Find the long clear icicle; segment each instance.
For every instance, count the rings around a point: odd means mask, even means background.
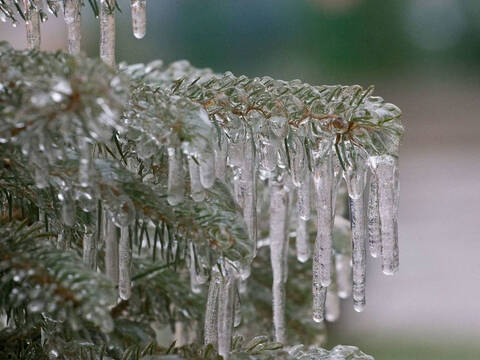
[[[319,322],[323,321],[324,317],[326,289],[331,283],[332,263],[333,220],[333,169],[332,152],[330,149],[325,157],[316,167],[314,176],[317,202],[317,234],[316,238],[313,259],[312,281],[313,303],[313,317],[314,321]]]
[[[368,235],[369,251],[372,257],[377,258],[381,253],[381,238],[380,219],[378,197],[378,180],[375,172],[372,170],[370,178],[369,194],[368,199],[368,210],[367,214],[368,226]]]
[[[67,29],[67,33],[68,49],[69,53],[75,55],[80,53],[81,49],[81,6],[82,8],[81,0],[65,0],[64,7],[64,18],[66,25]]]
[[[92,269],[96,269],[96,239],[97,235],[93,232],[86,228],[83,238],[83,261],[88,267]]]
[[[273,295],[273,316],[275,341],[284,343],[286,339],[285,312],[285,300],[286,292],[285,287],[287,270],[286,269],[286,259],[288,248],[287,228],[288,224],[287,218],[288,214],[288,194],[282,182],[271,182],[270,189],[270,254],[273,276],[272,297]]]
[[[310,206],[311,174],[306,170],[303,181],[297,191],[297,217],[296,240],[296,252],[298,261],[304,263],[311,257],[311,249],[309,241],[308,226],[308,221],[310,217]]]
[[[257,230],[256,197],[256,178],[255,155],[254,145],[250,138],[245,145],[245,155],[243,159],[243,163],[240,177],[240,181],[243,191],[243,213],[251,241],[254,243],[253,250],[253,257],[257,256],[256,255]]]
[[[224,359],[228,359],[231,348],[234,322],[235,280],[231,274],[224,274],[223,278],[221,278],[219,290],[218,303],[218,352]]]
[[[134,36],[138,39],[140,39],[144,37],[146,33],[146,0],[132,0],[131,3],[132,28]]]
[[[103,235],[105,242],[105,263],[106,275],[116,284],[118,283],[119,275],[119,268],[118,264],[119,260],[118,235],[118,229],[113,222],[109,216],[105,213],[104,220],[104,235]]]
[[[191,196],[194,201],[200,201],[204,200],[205,196],[204,190],[200,181],[200,168],[199,166],[192,157],[189,157],[188,162],[190,178],[190,190]]]
[[[363,311],[365,304],[365,290],[366,268],[366,251],[365,247],[366,235],[366,216],[365,196],[363,195],[356,199],[350,199],[350,211],[352,231],[352,252],[353,274],[353,299],[354,309],[359,312]]]
[[[115,66],[115,0],[100,0],[100,58],[107,64],[111,66]]]
[[[128,300],[131,295],[131,263],[132,251],[130,245],[130,241],[129,226],[121,226],[121,232],[119,246],[119,265],[118,263],[119,271],[119,297],[124,300]]]
[[[39,49],[41,41],[40,30],[40,21],[41,23],[40,14],[40,8],[41,4],[40,0],[24,0],[25,6],[25,17],[27,45],[28,49]]]
[[[168,151],[169,161],[168,184],[168,195],[167,199],[169,204],[173,206],[183,202],[184,198],[184,192],[185,184],[182,155],[180,148],[169,148]]]
[[[204,344],[207,345],[208,344],[217,345],[218,323],[218,310],[219,282],[218,278],[219,274],[216,272],[212,271],[208,292],[207,300],[204,323]]]
[[[382,269],[385,275],[392,275],[398,270],[399,264],[398,231],[397,227],[398,197],[399,188],[397,159],[392,156],[388,155],[383,155],[372,159],[373,165],[375,169],[378,181],[378,196],[379,210],[381,229],[382,253]]]

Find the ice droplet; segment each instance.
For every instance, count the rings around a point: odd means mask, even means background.
[[[81,50],[81,10],[82,4],[81,0],[65,0],[64,5],[64,18],[66,25],[67,29],[68,49],[69,53],[73,55],[79,54]]]
[[[287,269],[286,259],[288,248],[288,244],[287,229],[288,223],[287,219],[288,215],[288,194],[284,186],[283,182],[272,181],[270,187],[270,254],[273,276],[272,297],[273,295],[273,311],[274,333],[275,341],[284,343],[286,339],[285,316],[285,288]]]
[[[132,28],[134,36],[138,39],[140,39],[144,37],[146,33],[146,0],[132,0],[131,3]]]
[[[181,150],[177,148],[168,148],[169,163],[168,184],[168,195],[167,199],[169,204],[173,206],[183,202],[184,198],[184,187],[185,189],[184,181],[185,181],[184,177],[183,162]]]
[[[120,230],[119,255],[118,265],[119,269],[119,297],[124,300],[128,300],[131,295],[131,261],[132,251],[130,245],[130,241],[129,226],[122,226]]]
[[[107,64],[111,66],[115,66],[115,0],[100,0],[100,58]]]

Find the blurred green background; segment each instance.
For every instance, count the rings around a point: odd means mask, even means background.
[[[480,0],[203,0],[148,0],[148,21],[146,38],[137,41],[132,35],[128,0],[119,0],[122,13],[117,16],[117,61],[146,62],[159,58],[167,62],[185,58],[198,67],[209,67],[218,72],[228,71],[249,76],[267,75],[287,80],[297,78],[313,84],[335,83],[376,85],[377,93],[403,109],[406,132],[401,151],[401,198],[399,228],[400,234],[401,270],[395,277],[382,276],[378,261],[370,259],[368,265],[367,309],[361,314],[355,313],[348,301],[343,302],[341,320],[329,326],[329,347],[339,343],[356,345],[378,359],[480,359],[480,238],[478,215],[480,211],[480,117]],[[84,51],[90,56],[98,56],[98,22],[89,8],[85,8],[83,14]],[[64,23],[54,19],[42,25],[43,49],[65,48]],[[0,23],[0,39],[9,41],[18,48],[25,47],[24,30]]]

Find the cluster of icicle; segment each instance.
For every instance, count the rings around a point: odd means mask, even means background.
[[[150,84],[170,89],[173,95],[186,97],[204,107],[213,123],[217,125],[219,130],[212,139],[212,151],[196,152],[198,161],[189,161],[192,198],[201,201],[203,189],[209,187],[214,176],[231,184],[238,203],[243,209],[244,218],[251,237],[255,242],[258,231],[267,228],[273,274],[273,304],[275,339],[285,343],[285,285],[287,278],[288,237],[290,233],[295,233],[297,257],[302,263],[313,257],[313,319],[319,323],[325,319],[325,303],[336,304],[335,296],[346,298],[353,292],[354,310],[363,311],[365,304],[366,252],[367,246],[373,257],[381,256],[383,273],[391,275],[398,269],[397,211],[398,207],[398,145],[403,129],[399,120],[401,113],[397,107],[371,95],[372,88],[364,89],[358,86],[312,86],[296,80],[290,82],[278,81],[267,77],[250,79],[244,76],[236,77],[230,73],[217,75],[205,70],[197,70],[184,61],[165,67],[158,61],[145,66],[133,65],[124,69],[130,76]],[[336,198],[343,178],[348,191],[352,237],[351,260],[348,251],[335,252],[333,235]],[[183,186],[177,187],[184,151],[179,147],[170,151],[169,174],[169,197],[173,206],[184,197]],[[257,199],[270,199],[270,224],[257,223]],[[310,244],[311,234],[316,234],[313,249]],[[208,304],[216,303],[210,297],[217,293],[210,291]],[[348,285],[353,272],[353,289]]]
[[[286,343],[285,309],[289,234],[295,233],[297,257],[300,262],[313,259],[313,319],[319,323],[325,319],[325,303],[338,296],[345,299],[352,291],[355,310],[362,311],[365,305],[366,249],[375,257],[381,256],[383,273],[391,275],[398,269],[397,211],[398,207],[398,144],[403,131],[399,108],[372,95],[373,88],[364,89],[359,86],[312,86],[297,80],[287,82],[265,77],[257,78],[237,77],[230,73],[219,75],[207,70],[197,70],[184,61],[165,66],[159,61],[146,65],[122,66],[121,70],[135,80],[161,88],[168,96],[184,98],[201,106],[206,117],[217,130],[208,140],[208,146],[198,149],[180,142],[168,148],[168,202],[173,206],[180,205],[185,197],[184,175],[188,170],[190,181],[190,196],[195,201],[202,202],[205,191],[218,179],[231,186],[236,200],[242,211],[250,239],[255,244],[260,230],[269,234],[265,242],[270,245],[273,276],[273,304],[275,341]],[[205,343],[217,343],[220,355],[228,357],[237,306],[235,297],[237,284],[245,281],[249,274],[248,265],[239,269],[226,264],[213,268],[209,288],[205,324]],[[128,226],[105,220],[106,262],[107,273],[119,283],[120,297],[127,299],[130,293],[130,267],[131,251],[128,245]],[[336,197],[343,178],[347,184],[352,235],[351,260],[348,252],[335,252],[333,235]],[[114,0],[100,0],[101,58],[109,65],[115,65],[114,47],[115,31]],[[79,2],[66,0],[63,8],[69,34],[69,51],[74,54],[80,49]],[[40,40],[37,18],[41,18],[41,0],[25,1],[28,47],[38,48]],[[132,1],[133,28],[137,38],[145,34],[145,1]],[[270,200],[269,223],[257,223],[257,198]],[[13,19],[12,4],[18,5],[16,1],[0,0],[2,13]],[[48,1],[49,9],[55,9],[64,2]],[[98,104],[109,117],[114,116],[104,105]],[[191,270],[193,287],[197,288],[195,271]],[[350,291],[349,280],[352,273],[353,287]],[[310,240],[312,233],[315,238],[313,249]],[[91,247],[86,240],[86,255]],[[66,210],[65,223],[71,218]],[[255,256],[255,248],[248,260]]]
[[[39,48],[41,39],[40,28],[40,23],[45,22],[48,18],[45,8],[52,14],[57,16],[62,13],[66,24],[68,47],[70,53],[77,54],[81,51],[81,11],[84,4],[84,0],[0,0],[0,20],[4,22],[10,21],[15,28],[20,17],[25,23],[27,38],[27,45],[29,49]],[[90,1],[94,11],[100,18],[100,56],[107,63],[111,65],[115,64],[115,10],[117,6],[116,0],[99,0],[100,4],[99,6],[96,0]],[[146,31],[146,0],[131,0],[131,6],[132,28],[134,36],[139,39],[144,38]]]

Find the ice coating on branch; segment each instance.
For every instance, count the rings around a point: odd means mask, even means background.
[[[205,194],[204,190],[200,181],[200,168],[196,162],[192,157],[189,157],[188,162],[190,178],[190,192],[193,200],[197,201],[201,201],[205,198]]]
[[[168,151],[169,164],[168,173],[168,201],[170,205],[177,205],[184,200],[184,181],[183,159],[182,154],[180,149],[176,148],[169,148]]]
[[[273,313],[274,333],[275,341],[283,343],[286,341],[285,308],[285,287],[287,271],[286,257],[288,253],[288,236],[287,238],[288,223],[287,219],[288,215],[288,193],[282,181],[279,182],[273,181],[270,185],[270,230],[269,234],[270,240],[270,254],[273,276],[272,294],[273,298]]]
[[[397,223],[398,211],[398,197],[399,189],[398,168],[397,159],[389,154],[376,157],[371,157],[371,164],[376,174],[378,182],[378,199],[381,229],[382,253],[382,270],[387,275],[392,275],[398,270],[399,262],[398,235]]]
[[[131,3],[132,28],[134,36],[138,39],[144,38],[146,31],[146,0],[132,0]]]
[[[224,359],[228,359],[231,348],[232,337],[233,333],[234,321],[235,286],[235,278],[230,274],[225,274],[220,280],[218,295],[218,352]]]
[[[115,66],[115,0],[100,0],[100,58],[107,64],[111,66]]]
[[[375,360],[372,356],[367,355],[354,346],[338,345],[333,348],[329,351],[325,349],[319,347],[313,346],[307,348],[303,345],[298,345],[290,348],[288,352],[294,359],[301,360]]]
[[[25,21],[26,27],[27,47],[30,49],[39,49],[41,40],[40,35],[40,23],[41,21],[40,16],[41,4],[41,0],[31,0],[29,1],[25,1]]]
[[[81,50],[81,10],[82,4],[81,0],[65,0],[64,5],[64,18],[67,28],[67,32],[68,50],[70,54],[75,55],[79,54]]]
[[[120,230],[120,234],[119,249],[118,248],[119,256],[118,264],[119,270],[119,280],[118,284],[119,292],[119,297],[124,300],[128,300],[131,295],[131,264],[132,250],[130,246],[130,241],[129,226],[122,226]]]

